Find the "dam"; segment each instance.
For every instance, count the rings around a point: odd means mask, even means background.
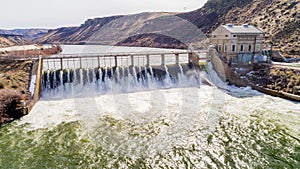
[[[207,61],[206,51],[181,51],[176,51],[137,52],[109,53],[99,53],[75,55],[73,54],[64,54],[56,56],[44,57],[42,59],[43,69],[41,78],[42,88],[42,94],[46,95],[50,93],[54,94],[55,92],[72,90],[81,91],[80,89],[85,88],[92,90],[96,93],[101,94],[109,92],[117,93],[124,92],[133,92],[139,90],[147,90],[163,88],[181,87],[199,85],[201,80],[198,74],[199,66],[199,60]],[[202,57],[199,57],[200,53]]]

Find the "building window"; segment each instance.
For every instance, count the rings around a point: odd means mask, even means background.
[[[227,52],[227,45],[224,45],[224,52]]]
[[[218,50],[220,53],[222,49],[222,45],[220,43],[218,46]]]
[[[225,37],[228,37],[228,35],[225,35]]]
[[[258,53],[261,49],[261,46],[262,45],[258,44],[256,46],[256,50]]]
[[[216,35],[212,36],[215,38],[216,38]]]
[[[240,47],[240,51],[243,52],[244,50],[244,45],[241,45]]]
[[[250,44],[248,47],[248,51],[251,52],[252,50],[252,46]]]
[[[233,35],[233,37],[236,37],[236,35]]]
[[[236,45],[232,45],[232,52],[235,52],[236,50]]]

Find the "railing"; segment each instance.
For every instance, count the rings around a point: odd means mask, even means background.
[[[100,54],[68,55],[58,55],[43,57],[44,69],[64,69],[69,68],[102,67],[106,67],[127,66],[140,66],[159,65],[172,64],[189,63],[193,62],[194,63],[198,63],[199,59],[199,52],[184,51],[180,52],[176,51],[177,52],[167,52],[145,53],[112,53]]]

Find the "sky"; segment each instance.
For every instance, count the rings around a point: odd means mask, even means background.
[[[188,12],[199,8],[203,6],[207,0],[1,0],[0,3],[1,10],[0,11],[0,29],[30,28],[52,28],[50,29],[66,26],[77,26],[83,23],[86,19],[107,16],[141,13],[142,12],[154,12],[158,11],[171,12]]]

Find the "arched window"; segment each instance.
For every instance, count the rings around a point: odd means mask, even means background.
[[[233,44],[232,47],[232,52],[235,52],[236,50],[236,45]]]

